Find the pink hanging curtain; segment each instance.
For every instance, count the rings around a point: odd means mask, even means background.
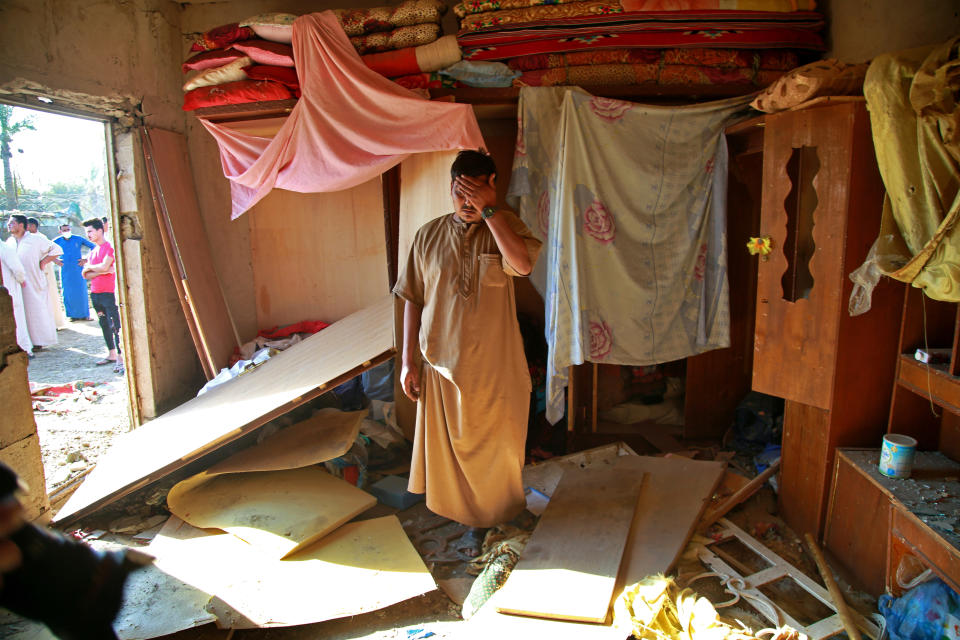
[[[298,192],[326,192],[346,189],[367,181],[394,166],[413,153],[457,149],[476,149],[485,146],[471,105],[428,101],[369,69],[356,52],[332,11],[301,16],[293,24],[293,49],[303,94],[278,133],[272,138],[252,136],[206,120],[199,119],[218,142],[225,176],[231,181],[233,220],[245,212],[275,187]]]

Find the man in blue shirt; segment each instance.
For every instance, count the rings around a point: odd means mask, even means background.
[[[63,249],[61,273],[61,281],[64,307],[67,315],[71,321],[84,320],[89,320],[89,311],[87,282],[81,275],[82,267],[86,261],[81,255],[82,246],[92,250],[96,245],[85,238],[73,235],[69,224],[64,224],[60,226],[61,235],[53,241]]]

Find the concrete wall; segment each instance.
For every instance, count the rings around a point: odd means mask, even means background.
[[[828,51],[824,57],[833,57],[845,62],[864,62],[877,55],[941,42],[960,33],[960,0],[915,0],[908,2],[901,0],[828,0],[819,4],[827,16],[829,32]]]
[[[0,412],[0,461],[13,469],[30,489],[29,493],[21,498],[27,517],[32,520],[45,516],[50,507],[45,488],[45,480],[36,425],[33,416],[27,373],[28,356],[16,344],[16,331],[12,313],[12,300],[6,289],[0,286],[0,396],[3,400]]]

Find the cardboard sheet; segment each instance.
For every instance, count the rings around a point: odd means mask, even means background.
[[[256,445],[243,450],[208,469],[206,474],[213,475],[225,473],[293,469],[327,461],[342,455],[350,449],[356,438],[362,421],[370,414],[367,410],[346,412],[331,408],[317,410],[310,418],[280,430]]]
[[[282,558],[318,540],[376,503],[375,497],[315,466],[296,469],[215,475],[201,473],[174,486],[167,495],[167,503],[171,512],[196,527],[222,529],[253,545],[260,552],[273,558]]]
[[[395,515],[344,525],[319,542],[284,560],[269,559],[233,535],[197,529],[172,516],[147,550],[157,557],[158,567],[214,597],[207,609],[218,616],[220,626],[231,628],[283,626],[314,623],[376,610],[432,591],[436,586],[425,565],[405,534]]]

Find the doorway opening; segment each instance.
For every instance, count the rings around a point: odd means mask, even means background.
[[[20,347],[30,353],[28,372],[32,405],[42,454],[47,493],[55,505],[57,495],[75,487],[107,449],[115,437],[132,429],[130,391],[132,380],[122,328],[128,323],[118,274],[123,271],[111,168],[111,132],[109,120],[69,115],[0,103],[0,123],[4,176],[0,210],[3,221],[0,240],[14,248],[26,276],[19,298],[23,314],[17,314],[17,296],[13,295]],[[41,266],[44,257],[52,255],[57,259]],[[25,217],[28,225],[24,231],[20,225]]]

